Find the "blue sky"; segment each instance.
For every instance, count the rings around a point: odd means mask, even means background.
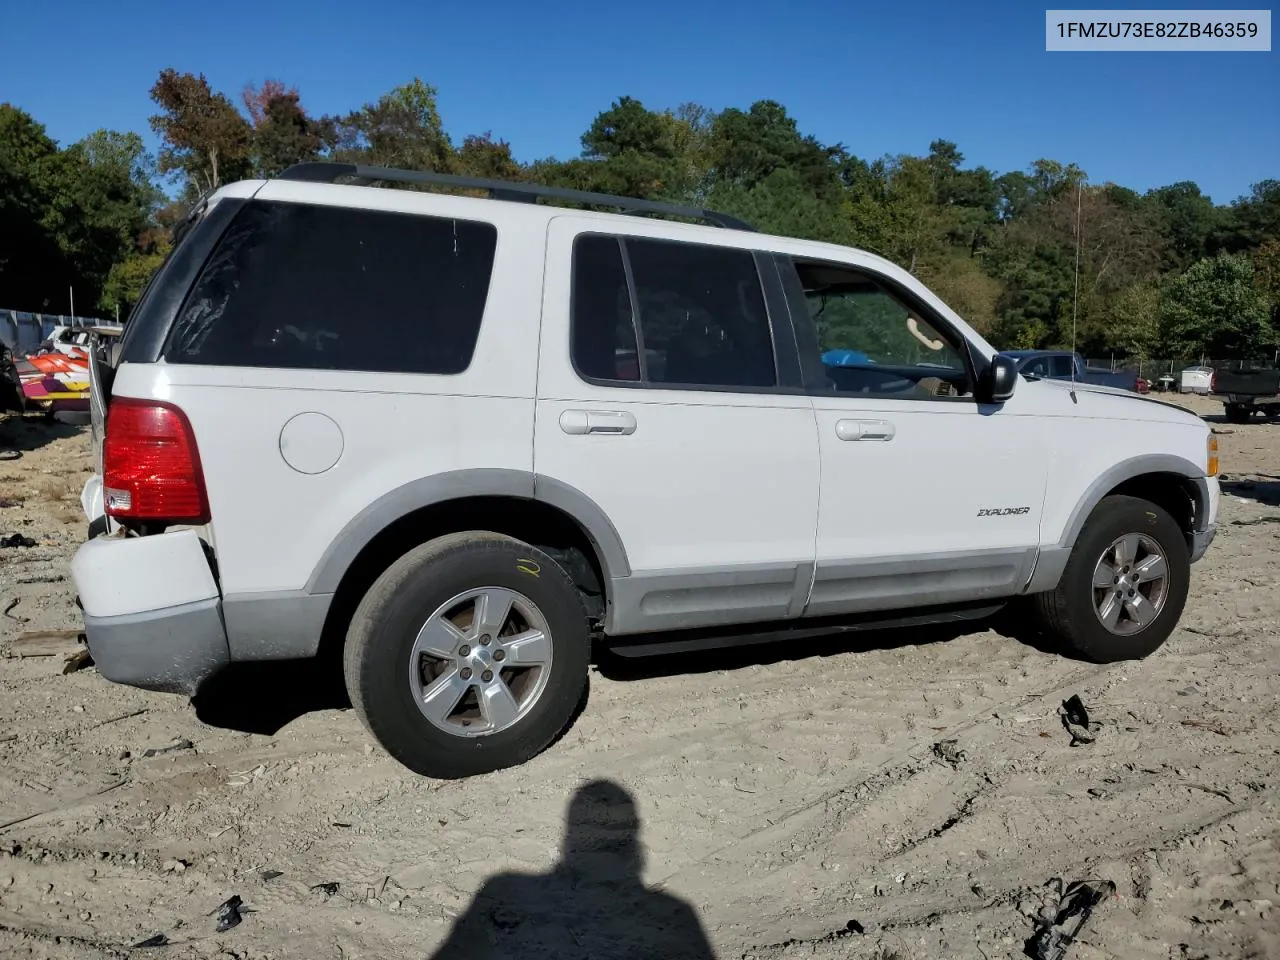
[[[138,130],[150,139],[148,90],[163,67],[200,73],[238,102],[242,86],[271,77],[296,86],[311,113],[344,112],[417,75],[438,88],[441,114],[453,140],[488,130],[510,142],[518,159],[575,155],[591,119],[620,95],[636,96],[653,109],[694,101],[716,109],[770,97],[783,103],[806,132],[865,157],[924,152],[934,137],[956,141],[967,160],[1003,172],[1045,157],[1078,163],[1095,183],[1111,180],[1140,190],[1189,178],[1222,204],[1265,177],[1280,177],[1280,53],[1045,53],[1045,5],[1000,1],[983,6],[950,2],[883,5],[819,2],[746,3],[651,0],[646,3],[584,2],[433,4],[419,2],[163,3],[136,0],[9,3],[3,16],[0,97],[31,112],[60,142],[71,142],[98,127]]]

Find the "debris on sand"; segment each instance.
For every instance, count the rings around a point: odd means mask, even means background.
[[[239,895],[233,895],[216,909],[217,917],[216,932],[222,933],[238,925],[242,921],[241,910],[243,902]]]
[[[1078,694],[1063,702],[1063,708],[1067,719],[1074,725],[1088,729],[1090,722],[1088,713],[1081,699]]]
[[[1232,731],[1213,723],[1192,719],[1185,719],[1180,722],[1182,726],[1193,728],[1202,729],[1224,737],[1228,737],[1232,735]]]
[[[1088,713],[1079,695],[1074,695],[1062,703],[1061,717],[1064,728],[1069,732],[1072,738],[1071,743],[1072,747],[1082,744],[1092,744],[1095,740],[1095,736],[1090,730],[1090,721]]]
[[[340,888],[340,882],[325,882],[311,887],[310,890],[324,893],[327,896],[335,896]]]
[[[938,759],[948,764],[954,769],[965,759],[965,752],[958,748],[958,739],[947,739],[933,744],[931,750],[933,755]]]
[[[37,541],[20,533],[16,533],[0,539],[0,548],[29,548],[38,546]]]
[[[38,630],[24,632],[12,642],[9,655],[21,658],[42,657],[67,657],[82,650],[87,650],[85,633],[78,630]]]
[[[169,941],[167,937],[164,933],[158,933],[133,945],[132,949],[143,949],[160,947],[168,945]]]
[[[1077,939],[1081,930],[1097,906],[1106,898],[1114,894],[1116,887],[1112,881],[1076,881],[1067,886],[1055,910],[1045,910],[1052,917],[1040,919],[1035,933],[1026,943],[1024,953],[1035,960],[1064,960],[1068,949]]]
[[[194,749],[194,745],[189,739],[181,739],[167,746],[158,748],[150,748],[145,751],[142,756],[146,758],[152,757],[172,752],[185,750]]]
[[[64,664],[61,672],[64,676],[89,666],[93,664],[91,653],[86,647],[77,650],[64,656]]]

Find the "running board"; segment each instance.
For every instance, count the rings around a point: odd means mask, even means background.
[[[611,652],[624,657],[645,657],[795,640],[835,637],[847,633],[940,625],[981,620],[996,614],[1006,605],[1006,601],[976,605],[950,606],[904,616],[900,613],[862,615],[855,618],[827,618],[752,625],[748,627],[719,628],[697,631],[668,632],[628,636],[616,639],[604,638],[603,645]]]

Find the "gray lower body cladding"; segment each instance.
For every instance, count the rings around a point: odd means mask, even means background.
[[[143,614],[103,618],[85,616],[85,630],[89,649],[99,673],[108,680],[153,691],[194,695],[203,683],[229,663],[230,658],[219,601],[213,599]]]

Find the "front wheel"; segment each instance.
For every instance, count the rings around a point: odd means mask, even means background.
[[[1142,659],[1160,647],[1176,627],[1187,598],[1190,576],[1189,552],[1183,532],[1166,510],[1152,503],[1133,497],[1117,495],[1103,498],[1081,531],[1057,588],[1037,597],[1041,620],[1050,633],[1088,659],[1100,663]]]
[[[424,776],[445,779],[482,774],[522,763],[539,753],[565,730],[586,693],[589,658],[588,617],[573,581],[555,561],[532,545],[493,533],[471,532],[445,536],[417,547],[395,562],[371,587],[353,617],[344,652],[347,689],[359,718],[388,752],[408,768]]]

